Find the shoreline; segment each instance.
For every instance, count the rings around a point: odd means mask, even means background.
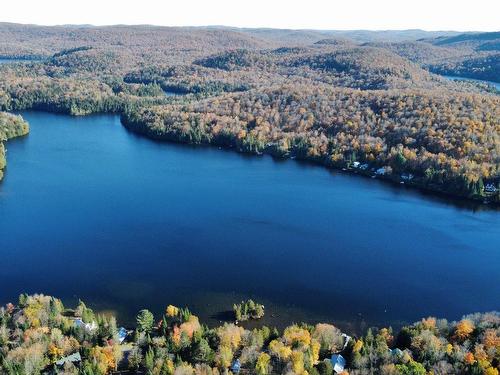
[[[497,345],[500,314],[495,311],[465,315],[457,321],[428,317],[394,330],[390,327],[374,327],[359,335],[342,329],[333,324],[316,322],[312,324],[294,323],[280,330],[270,326],[248,329],[234,323],[225,323],[213,328],[207,327],[190,309],[168,305],[159,316],[144,308],[138,312],[135,324],[120,326],[114,314],[104,315],[95,312],[82,301],[68,308],[59,299],[41,294],[30,295],[21,294],[16,304],[9,303],[0,309],[4,330],[16,345],[3,345],[5,355],[0,362],[0,369],[14,374],[28,361],[35,363],[39,373],[64,371],[73,374],[156,373],[193,375],[248,372],[263,375],[286,373],[325,375],[352,373],[428,374],[443,367],[456,369],[458,373],[471,373],[498,374]],[[432,357],[427,354],[431,351],[436,354]]]
[[[457,201],[477,204],[481,207],[490,207],[496,209],[500,208],[500,201],[488,200],[488,197],[475,197],[456,194],[442,189],[437,185],[427,185],[413,181],[409,181],[405,182],[399,177],[391,175],[376,175],[375,170],[379,167],[371,166],[365,171],[355,168],[349,167],[348,165],[336,166],[324,159],[302,157],[290,153],[286,155],[278,155],[272,152],[268,146],[262,152],[246,151],[233,144],[227,145],[215,142],[205,142],[197,143],[185,141],[178,137],[174,137],[170,135],[164,135],[154,134],[149,130],[145,124],[129,122],[125,119],[124,114],[120,114],[120,121],[123,127],[133,133],[155,141],[167,143],[174,143],[195,146],[217,147],[229,151],[255,156],[269,155],[276,160],[294,160],[324,167],[329,170],[375,179],[389,183],[395,186],[403,186],[408,188],[415,189],[425,194],[433,194],[439,197],[457,200]]]
[[[267,155],[278,161],[284,161],[291,160],[318,166],[340,173],[374,179],[388,183],[399,189],[402,187],[418,191],[422,194],[429,195],[442,199],[451,199],[457,203],[462,203],[466,205],[472,204],[476,206],[471,208],[489,208],[497,211],[500,207],[500,201],[487,200],[487,197],[476,197],[464,196],[440,189],[438,185],[425,186],[424,184],[413,181],[409,181],[403,182],[400,177],[389,175],[376,175],[374,166],[364,171],[358,168],[352,168],[347,165],[341,166],[336,166],[323,159],[302,157],[293,154],[281,155],[274,153],[267,147],[261,152],[247,151],[237,147],[237,145],[226,145],[215,142],[203,142],[199,143],[187,142],[178,137],[166,136],[152,133],[146,125],[126,121],[124,112],[98,112],[78,115],[59,111],[53,111],[45,109],[29,109],[16,110],[4,112],[15,115],[21,115],[25,111],[42,112],[65,116],[79,117],[82,116],[97,116],[102,115],[119,117],[120,123],[125,130],[150,140],[163,143],[172,143],[197,147],[201,146],[208,147],[216,147],[221,149],[251,156],[258,156]],[[0,177],[0,183],[4,179]]]

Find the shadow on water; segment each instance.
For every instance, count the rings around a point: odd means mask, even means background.
[[[139,134],[124,127],[122,128],[132,137],[146,142],[150,142],[154,144],[167,144],[171,147],[183,147],[195,150],[201,149],[218,150],[219,152],[235,154],[244,160],[265,159],[271,160],[278,165],[287,165],[293,163],[298,167],[305,170],[316,168],[322,170],[326,170],[333,177],[343,176],[342,178],[354,179],[357,183],[369,186],[378,187],[391,191],[392,195],[391,197],[378,198],[383,200],[392,201],[396,198],[401,202],[413,202],[414,198],[422,199],[423,202],[430,204],[441,204],[461,210],[474,212],[489,211],[493,211],[500,212],[500,205],[492,204],[488,204],[478,201],[474,201],[466,198],[451,196],[445,193],[429,190],[419,187],[406,185],[383,179],[375,179],[359,174],[354,171],[344,171],[337,169],[324,166],[320,163],[307,160],[276,157],[268,154],[256,154],[240,152],[233,147],[222,147],[213,145],[201,144],[200,145],[164,140],[152,139]]]
[[[234,322],[235,320],[234,312],[230,310],[226,310],[228,311],[221,311],[214,314],[210,316],[210,319],[215,320],[216,320],[222,323],[227,322]]]

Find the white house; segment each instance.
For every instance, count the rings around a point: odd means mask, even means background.
[[[98,328],[97,324],[93,321],[90,323],[84,323],[81,319],[77,318],[79,319],[75,319],[74,324],[78,327],[83,327],[86,331],[91,332]]]

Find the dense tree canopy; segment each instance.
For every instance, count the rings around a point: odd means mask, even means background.
[[[253,153],[267,152],[279,157],[293,157],[311,160],[331,167],[353,169],[358,173],[372,175],[380,169],[379,176],[408,184],[461,196],[490,201],[499,201],[500,100],[492,87],[449,81],[428,71],[492,79],[497,73],[498,37],[496,33],[450,35],[445,33],[440,37],[415,40],[360,43],[334,33],[320,32],[287,33],[271,30],[139,27],[74,28],[70,27],[52,28],[0,24],[0,40],[18,41],[2,46],[3,54],[10,56],[44,57],[44,60],[0,65],[0,110],[38,109],[80,115],[102,112],[121,113],[123,122],[129,129],[157,139],[194,143],[215,144]]]
[[[15,116],[7,113],[0,112],[0,181],[3,177],[3,170],[6,165],[6,152],[4,142],[12,138],[25,135],[29,133],[29,127],[27,123],[19,116]]]
[[[56,298],[40,295],[21,295],[17,306],[10,303],[0,308],[0,373],[9,375],[66,374],[101,375],[127,369],[132,373],[178,375],[182,374],[197,375],[232,373],[266,374],[333,375],[332,354],[341,354],[347,362],[343,374],[487,374],[496,375],[500,364],[500,317],[498,313],[468,315],[456,323],[430,317],[411,325],[405,326],[396,334],[391,328],[369,329],[360,336],[350,336],[331,324],[322,323],[314,326],[302,324],[289,326],[282,332],[264,326],[250,330],[231,323],[211,328],[199,323],[198,318],[188,310],[169,305],[164,315],[155,319],[148,310],[142,310],[138,316],[136,329],[118,329],[114,316],[96,314],[82,302],[74,309],[68,309]]]

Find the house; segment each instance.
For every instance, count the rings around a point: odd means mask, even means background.
[[[118,338],[120,345],[123,342],[128,334],[127,330],[124,327],[120,327],[118,331]]]
[[[337,373],[338,374],[344,371],[344,368],[346,364],[346,362],[343,356],[339,354],[333,354],[331,358],[331,363],[336,374]]]
[[[497,192],[498,189],[496,187],[493,183],[489,183],[484,186],[484,191],[488,193],[493,193]]]
[[[394,348],[396,349],[389,350],[392,355],[398,357],[402,357],[404,355],[403,351],[398,348]]]
[[[361,164],[359,167],[359,169],[363,170],[367,170],[369,166],[367,165],[369,164]]]
[[[56,365],[59,366],[63,366],[67,363],[74,363],[81,362],[81,356],[79,352],[77,352],[70,355],[60,359],[61,360],[56,361]]]
[[[401,175],[401,179],[405,181],[411,181],[414,177],[414,175],[410,173],[406,174],[406,173]]]
[[[358,161],[354,162],[353,161],[352,165],[355,169],[356,168],[360,167],[360,162],[356,162]]]
[[[235,374],[239,373],[241,368],[241,364],[239,360],[240,359],[236,359],[233,363],[231,367],[231,372],[233,372]]]
[[[386,170],[383,166],[382,168],[377,169],[375,172],[376,175],[384,175],[386,174]]]
[[[86,331],[91,332],[97,329],[97,325],[94,321],[90,323],[84,323],[82,319],[78,318],[74,320],[74,322],[75,326],[84,328]]]

